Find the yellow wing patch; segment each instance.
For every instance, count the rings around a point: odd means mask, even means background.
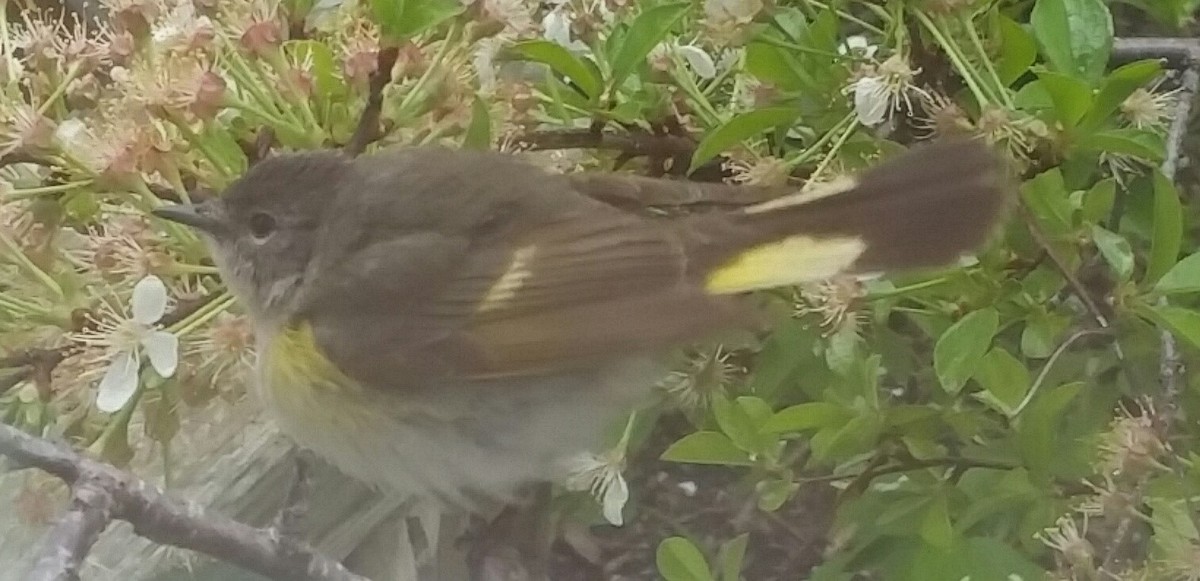
[[[482,299],[477,308],[477,312],[481,313],[499,308],[515,297],[517,292],[532,274],[528,267],[536,252],[536,247],[531,245],[521,248],[514,252],[512,261],[502,276],[498,278]]]
[[[849,237],[815,238],[807,236],[793,236],[778,241],[754,247],[742,253],[729,262],[709,273],[706,282],[706,290],[715,294],[732,294],[826,279],[844,272],[862,255],[867,245],[860,237]]]

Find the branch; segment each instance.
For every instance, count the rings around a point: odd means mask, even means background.
[[[1132,60],[1162,58],[1177,61],[1180,68],[1185,67],[1200,61],[1200,41],[1188,38],[1130,37],[1114,39],[1113,59]]]
[[[73,489],[70,507],[50,532],[42,551],[27,579],[31,581],[78,581],[82,562],[101,533],[111,523],[114,503],[113,495],[92,481],[84,479]]]
[[[391,82],[391,74],[399,53],[399,47],[392,46],[380,50],[377,56],[377,64],[376,69],[369,78],[368,100],[354,133],[348,143],[344,146],[343,150],[352,157],[362,154],[368,145],[378,139],[380,135],[379,121],[381,112],[383,98],[382,93],[387,84]]]
[[[86,458],[64,447],[30,435],[5,424],[0,424],[0,452],[22,466],[37,467],[72,484],[77,499],[82,495],[87,502],[79,506],[73,499],[72,507],[55,528],[44,560],[53,555],[60,570],[70,570],[70,562],[78,563],[90,543],[87,536],[97,525],[96,516],[81,517],[76,514],[94,515],[107,506],[112,518],[130,522],[138,534],[156,542],[194,550],[273,579],[325,581],[367,581],[345,569],[342,565],[314,551],[305,544],[272,530],[257,529],[194,505],[171,499],[146,482],[109,465]],[[94,489],[110,495],[112,504],[105,504],[93,494]],[[71,577],[43,577],[43,579],[67,579]],[[55,546],[71,548],[65,552]]]

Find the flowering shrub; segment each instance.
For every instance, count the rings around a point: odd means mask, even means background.
[[[28,431],[66,439],[120,466],[138,449],[167,451],[186,407],[240,405],[254,346],[250,325],[224,289],[199,240],[188,230],[147,217],[151,208],[218,192],[271,149],[434,143],[508,151],[553,150],[540,159],[560,172],[621,168],[649,175],[797,188],[819,187],[889,156],[905,145],[946,135],[971,135],[1003,150],[1021,177],[1021,209],[989,248],[954,268],[868,282],[837,280],[761,297],[779,321],[769,336],[695,348],[661,387],[662,411],[682,414],[695,429],[662,452],[667,462],[719,465],[736,472],[763,514],[814,487],[834,486],[840,495],[826,559],[812,579],[850,579],[856,572],[889,579],[1200,579],[1200,537],[1190,504],[1200,488],[1195,465],[1196,399],[1187,369],[1200,347],[1200,262],[1190,213],[1172,182],[1180,154],[1172,127],[1187,89],[1162,60],[1115,60],[1113,14],[1102,0],[759,1],[558,0],[540,5],[522,0],[251,0],[107,0],[108,24],[23,11],[0,21],[0,352],[0,415]],[[620,525],[639,510],[638,491],[621,476],[656,413],[638,411],[626,422],[614,449],[580,457],[567,488],[601,501],[578,512]],[[658,546],[658,571],[669,580],[737,579],[755,538],[732,537],[718,549],[675,535]],[[1195,0],[1131,1],[1168,25],[1182,25],[1196,8]]]

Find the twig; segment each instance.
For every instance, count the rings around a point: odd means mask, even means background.
[[[128,521],[139,535],[156,542],[189,549],[229,562],[270,578],[284,580],[343,581],[367,581],[297,540],[279,535],[276,531],[257,529],[194,505],[171,499],[146,482],[109,465],[86,458],[67,448],[27,434],[6,424],[0,424],[0,452],[22,466],[37,467],[70,483],[76,492],[92,488],[104,491],[111,496],[111,518]],[[82,560],[82,555],[72,552],[70,558]],[[74,526],[61,523],[56,530]]]
[[[310,473],[311,463],[306,451],[297,449],[293,455],[293,462],[295,466],[295,476],[282,508],[277,516],[274,527],[282,536],[298,536],[303,519],[308,513],[312,484]]]
[[[1159,167],[1166,178],[1175,181],[1193,102],[1200,91],[1200,41],[1192,39],[1168,39],[1141,38],[1137,39],[1117,39],[1116,52],[1132,58],[1164,57],[1180,61],[1180,67],[1186,67],[1182,76],[1178,104],[1166,138],[1164,162]],[[1155,429],[1162,440],[1167,441],[1174,423],[1180,419],[1181,412],[1179,406],[1181,378],[1185,370],[1175,337],[1170,330],[1162,329],[1159,334],[1160,346],[1159,379],[1160,389],[1155,398],[1155,408],[1162,412],[1155,414]],[[1118,522],[1115,531],[1105,549],[1101,570],[1111,570],[1116,564],[1117,558],[1130,535],[1134,517],[1127,513]],[[1142,498],[1148,479],[1142,478],[1132,494],[1133,498]],[[1158,305],[1166,305],[1168,300],[1164,297],[1159,299]]]
[[[1115,39],[1113,53],[1113,59],[1130,60],[1153,58],[1165,58],[1179,62],[1176,66],[1186,67],[1200,60],[1200,41],[1188,38],[1129,37]]]
[[[83,560],[102,532],[112,522],[114,501],[113,495],[91,480],[81,479],[73,489],[69,508],[50,532],[42,551],[27,579],[29,581],[78,581]]]
[[[1037,224],[1035,218],[1023,201],[1019,206],[1019,211],[1025,221],[1034,240],[1050,259],[1076,295],[1080,298],[1085,307],[1101,327],[1108,328],[1110,324],[1107,317],[1094,300],[1090,293],[1066,263],[1056,254],[1045,235]]]
[[[357,156],[363,153],[368,145],[378,139],[380,132],[379,123],[383,98],[383,91],[387,84],[391,82],[391,74],[399,53],[399,48],[394,46],[381,49],[377,56],[377,68],[370,76],[368,84],[369,88],[367,103],[356,127],[355,131],[350,140],[343,148],[344,152],[353,157]]]

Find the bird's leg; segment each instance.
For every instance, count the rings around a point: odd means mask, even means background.
[[[303,521],[308,512],[312,483],[310,474],[311,460],[307,451],[296,448],[293,452],[293,460],[295,467],[295,475],[282,506],[273,523],[273,528],[282,536],[297,538],[303,537]]]
[[[472,581],[541,581],[549,579],[548,568],[552,547],[556,534],[550,503],[552,490],[550,483],[535,485],[524,491],[520,500],[504,507],[496,517],[484,525],[472,541],[468,557]]]

